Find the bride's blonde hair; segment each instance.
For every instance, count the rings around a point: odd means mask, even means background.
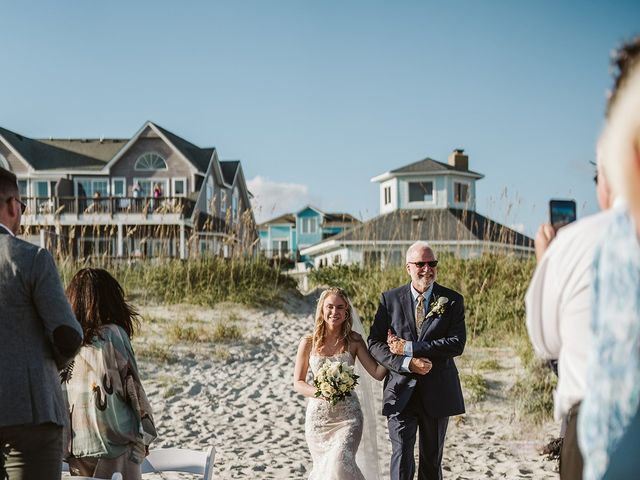
[[[330,287],[323,291],[319,298],[316,309],[314,328],[312,336],[312,347],[313,351],[319,352],[325,344],[326,334],[326,327],[323,315],[323,309],[324,303],[327,297],[332,294],[338,295],[346,304],[345,316],[345,320],[342,325],[341,333],[339,339],[343,341],[347,350],[349,346],[349,336],[352,330],[353,321],[351,311],[352,307],[348,295],[342,288],[336,287]]]

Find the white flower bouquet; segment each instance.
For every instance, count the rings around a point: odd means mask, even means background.
[[[317,390],[314,396],[320,397],[328,401],[332,405],[336,405],[338,402],[351,394],[357,384],[358,375],[354,374],[354,367],[343,362],[327,360],[320,368],[314,378],[313,382]]]

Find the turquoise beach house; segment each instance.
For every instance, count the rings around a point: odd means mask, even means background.
[[[267,257],[277,257],[293,261],[306,261],[306,258],[300,256],[299,251],[323,241],[331,237],[349,230],[361,222],[349,214],[343,213],[326,213],[312,206],[307,206],[297,212],[281,215],[259,225],[258,227],[261,249]]]

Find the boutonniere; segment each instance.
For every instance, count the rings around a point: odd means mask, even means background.
[[[442,296],[438,297],[435,297],[433,301],[430,304],[430,310],[425,318],[428,318],[433,315],[440,316],[444,314],[445,310],[445,306],[449,300],[447,297]]]

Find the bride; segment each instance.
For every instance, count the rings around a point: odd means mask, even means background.
[[[306,381],[309,367],[315,375],[324,362],[328,359],[354,365],[356,358],[369,375],[380,381],[386,376],[386,369],[375,361],[368,352],[363,336],[351,330],[355,323],[362,333],[361,324],[344,290],[334,287],[324,291],[319,298],[316,310],[313,334],[301,338],[297,353],[294,374],[294,390],[309,398],[306,412],[305,433],[313,461],[313,467],[308,480],[378,480],[377,453],[375,446],[375,428],[371,389],[363,392],[362,387],[370,387],[371,383],[367,377],[358,371],[360,385],[352,395],[332,406],[327,400],[315,397],[316,387]],[[361,448],[356,460],[356,456],[364,430],[366,431],[363,445],[367,443],[366,448]],[[356,394],[361,391],[361,400]],[[360,401],[364,404],[365,416]]]

